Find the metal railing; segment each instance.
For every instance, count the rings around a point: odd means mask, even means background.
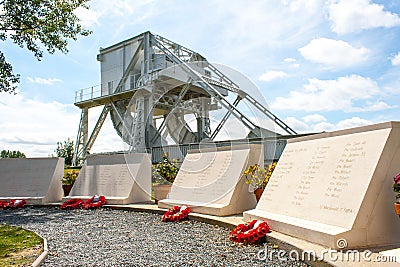
[[[280,139],[278,140],[239,140],[221,141],[212,143],[217,147],[221,147],[242,144],[247,144],[251,143],[262,144],[264,145],[264,163],[265,165],[269,164],[274,161],[278,161],[282,154],[287,143],[287,139]],[[170,145],[154,147],[148,149],[148,153],[151,153],[151,159],[153,164],[159,163],[162,159],[163,154],[168,153],[169,159],[177,159],[180,165],[189,151],[190,150],[199,148],[199,143],[191,143],[193,144]],[[121,154],[130,153],[127,151],[116,151],[114,152],[95,153],[91,155],[102,155]]]
[[[144,84],[150,83],[158,77],[159,72],[167,68],[171,68],[173,74],[176,72],[176,68],[178,64],[171,62],[167,60],[161,60],[158,58],[150,60],[150,67],[151,73],[144,75],[138,73],[133,75],[129,75],[127,79],[123,83],[121,89],[118,90],[118,92],[133,90],[138,88]],[[85,88],[79,90],[75,92],[75,103],[83,102],[102,97],[112,95],[114,94],[120,81],[121,80],[113,80],[106,83],[100,84]],[[228,84],[223,83],[223,81],[212,72],[206,69],[206,73],[201,75],[207,78],[210,82],[214,83],[218,83],[221,87],[228,87]],[[201,62],[194,62],[188,64],[201,64]],[[142,61],[142,65],[147,63],[147,61]]]
[[[146,60],[141,62],[141,66],[147,65],[152,72],[144,75],[140,73],[129,75],[123,83],[121,88],[118,91],[118,93],[125,91],[133,90],[139,88],[141,85],[146,84],[157,78],[157,72],[168,67],[175,67],[175,64],[168,61],[157,58],[149,61],[149,64]],[[89,100],[114,94],[120,81],[121,80],[112,80],[102,84],[92,86],[87,88],[81,89],[75,92],[75,103],[83,102]]]
[[[101,83],[100,85],[96,85],[91,87],[86,88],[76,91],[75,92],[75,103],[80,102],[86,101],[95,98],[97,98],[102,96],[101,91]]]
[[[101,84],[82,89],[75,92],[75,103],[87,101],[93,99],[110,95],[114,94],[117,86],[118,86],[119,80],[115,80],[105,83]],[[123,84],[119,92],[127,91],[136,89],[139,87],[140,79],[143,77],[140,73],[128,76],[129,78]]]
[[[168,153],[170,159],[177,159],[178,163],[182,163],[189,150],[195,149],[199,149],[199,144],[193,143],[195,144],[188,144],[172,145],[156,147],[152,147],[151,149],[152,163],[154,164],[160,162],[162,159],[163,154]],[[278,160],[282,154],[287,142],[287,141],[283,139],[281,140],[273,140],[259,141],[253,142],[256,143],[260,143],[264,145],[264,164],[268,164],[273,161],[278,161]],[[230,146],[234,144],[248,144],[250,141],[240,140],[238,141],[224,141],[212,143],[217,147],[221,147]],[[251,140],[250,143],[253,143]]]

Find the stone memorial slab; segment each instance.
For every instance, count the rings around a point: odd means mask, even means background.
[[[298,138],[289,141],[263,194],[256,208],[243,214],[246,221],[255,218],[263,218],[267,220],[273,230],[297,237],[333,248],[352,248],[378,246],[400,245],[400,221],[394,211],[393,204],[395,195],[392,190],[393,178],[400,170],[400,122],[389,122],[380,124]]]
[[[107,204],[124,204],[151,201],[151,163],[149,154],[143,153],[131,153],[129,154],[91,155],[87,157],[86,161],[80,172],[76,181],[70,192],[69,196],[63,199],[78,198],[87,199],[94,195],[104,195],[107,200]]]
[[[64,164],[64,158],[14,158],[10,159],[0,159],[0,200],[21,199],[25,199],[28,204],[42,204],[56,202],[61,202],[63,194],[61,180],[63,176]]]
[[[245,184],[245,178],[241,175],[250,163],[252,165],[257,163],[262,165],[263,159],[263,152],[262,145],[240,145],[224,148],[213,148],[189,151],[184,160],[176,178],[166,199],[158,201],[159,208],[169,208],[175,205],[188,205],[193,212],[222,216],[240,213],[244,211],[255,207],[256,201],[253,193],[249,191],[249,186]]]

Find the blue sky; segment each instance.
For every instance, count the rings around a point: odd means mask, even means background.
[[[42,61],[38,62],[33,55],[9,42],[2,42],[0,46],[8,61],[12,63],[16,72],[22,74],[18,95],[0,94],[0,106],[1,118],[0,149],[18,149],[30,156],[47,156],[53,153],[57,142],[69,137],[75,140],[81,111],[73,105],[75,91],[100,83],[99,63],[95,60],[99,49],[129,38],[148,30],[199,52],[211,62],[221,63],[236,69],[250,78],[264,95],[272,111],[299,132],[329,131],[399,119],[400,67],[400,1],[328,0],[236,1],[229,0],[209,1],[154,1],[92,0],[89,11],[79,10],[78,14],[82,19],[82,23],[94,33],[69,44],[69,54],[46,54]],[[110,151],[124,148],[108,120],[91,152]],[[98,110],[91,110],[91,126],[97,118]]]

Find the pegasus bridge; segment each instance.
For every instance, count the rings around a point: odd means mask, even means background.
[[[75,146],[73,166],[81,165],[90,151],[109,113],[115,130],[127,146],[125,152],[151,152],[153,162],[158,162],[162,154],[167,152],[171,157],[183,160],[188,150],[204,145],[226,146],[237,143],[263,143],[265,161],[271,161],[279,158],[288,139],[298,135],[295,131],[270,111],[257,95],[247,89],[248,83],[238,83],[235,79],[219,66],[211,64],[206,58],[198,53],[158,35],[146,32],[106,48],[101,48],[97,58],[100,63],[102,84],[77,91],[75,97],[75,105],[81,109],[81,116]],[[88,125],[89,109],[100,106],[104,107],[90,135]],[[247,131],[242,131],[242,136],[235,137],[229,132],[237,130],[239,124]]]

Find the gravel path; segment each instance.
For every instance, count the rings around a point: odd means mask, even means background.
[[[140,212],[122,211],[106,209],[92,210],[61,211],[56,208],[28,208],[11,211],[0,211],[0,223],[22,226],[32,230],[47,238],[50,252],[48,257],[42,266],[184,266],[308,266],[301,262],[292,261],[287,258],[278,260],[275,254],[274,260],[259,260],[257,256],[258,252],[266,247],[271,251],[273,243],[267,243],[263,245],[235,245],[228,238],[229,229],[194,221],[188,221],[176,223],[161,223],[161,215]]]

